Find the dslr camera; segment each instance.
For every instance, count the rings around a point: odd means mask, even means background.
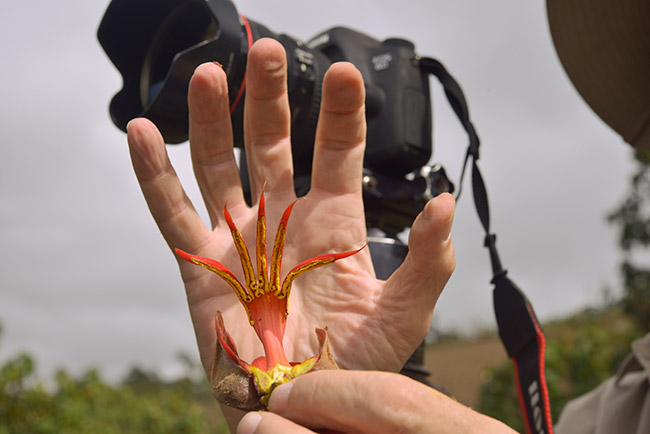
[[[405,39],[393,38],[380,41],[351,28],[333,27],[304,42],[285,34],[278,34],[259,23],[238,14],[234,4],[228,0],[113,0],[109,5],[98,30],[98,41],[123,77],[123,87],[110,102],[110,114],[114,124],[124,131],[130,119],[144,115],[156,124],[168,144],[185,142],[188,137],[188,112],[187,97],[189,82],[195,68],[203,62],[216,61],[222,65],[227,75],[235,146],[243,148],[243,112],[247,53],[255,40],[265,37],[275,38],[283,45],[287,53],[289,101],[292,115],[291,129],[296,191],[300,196],[308,191],[316,125],[320,104],[322,79],[329,66],[336,61],[349,61],[361,71],[366,89],[367,147],[364,162],[364,188],[369,227],[380,227],[384,233],[395,234],[408,227],[430,197],[454,189],[440,166],[426,166],[432,154],[432,116],[428,73],[420,68],[413,43]],[[247,190],[246,163],[242,158],[242,180]]]

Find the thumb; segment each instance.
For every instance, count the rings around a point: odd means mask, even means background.
[[[300,434],[311,432],[290,422],[314,429],[326,429],[318,432],[340,432],[371,433],[396,432],[441,434],[462,433],[503,434],[517,434],[498,421],[478,413],[433,389],[407,377],[398,374],[374,371],[324,370],[303,375],[276,388],[270,396],[269,411],[274,413],[260,412],[261,420],[268,419],[263,429],[239,431],[260,434],[281,432]]]
[[[453,219],[455,202],[453,197],[446,192],[428,202],[412,226],[408,240],[409,252],[403,263],[386,282],[382,297],[381,304],[386,311],[384,318],[394,318],[391,322],[395,348],[409,354],[403,355],[406,360],[428,331],[433,309],[443,289],[455,267],[455,257],[453,244],[450,236]]]
[[[421,418],[427,418],[431,410],[426,411],[426,407],[437,402],[436,392],[420,383],[398,374],[375,371],[324,370],[311,373],[299,377],[287,384],[281,385],[274,390],[269,401],[269,411],[307,427],[338,432],[372,433],[389,432],[423,432],[416,428]]]
[[[406,267],[405,271],[425,275],[429,277],[437,276],[437,280],[442,283],[440,291],[451,275],[455,267],[455,258],[451,234],[455,205],[455,201],[452,195],[448,193],[443,193],[428,202],[412,226],[409,237],[409,255],[404,263]]]

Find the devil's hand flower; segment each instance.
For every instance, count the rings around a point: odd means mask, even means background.
[[[264,346],[265,357],[259,357],[250,364],[240,359],[233,341],[225,329],[221,313],[217,311],[215,323],[217,338],[216,349],[211,376],[213,394],[222,403],[245,410],[261,409],[267,405],[270,394],[277,385],[288,382],[297,376],[316,370],[338,368],[330,352],[326,330],[316,329],[320,347],[318,354],[298,363],[293,363],[288,360],[283,347],[283,339],[288,311],[288,299],[293,280],[309,270],[326,265],[359,252],[362,249],[341,253],[320,255],[307,260],[294,267],[280,284],[281,262],[288,220],[295,202],[287,208],[281,218],[272,252],[269,271],[267,265],[265,205],[263,192],[259,202],[256,245],[257,269],[256,275],[246,244],[225,207],[224,214],[240,257],[246,284],[242,285],[230,270],[215,260],[186,253],[176,248],[177,254],[186,260],[216,273],[232,287],[246,311],[250,323]]]

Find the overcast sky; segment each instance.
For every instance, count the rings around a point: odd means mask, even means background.
[[[56,2],[3,2],[0,6],[0,120],[3,135],[0,150],[0,320],[5,328],[0,343],[0,362],[22,350],[35,354],[43,374],[62,364],[77,372],[96,365],[110,378],[118,378],[134,363],[172,373],[178,368],[174,355],[178,350],[197,354],[182,285],[174,260],[151,219],[130,166],[125,135],[114,127],[108,116],[108,101],[121,86],[121,78],[97,43],[95,33],[108,2],[69,0]],[[605,214],[616,206],[625,190],[632,166],[631,149],[590,111],[570,84],[555,54],[547,27],[544,1],[390,1],[384,0],[272,1],[237,0],[238,11],[274,30],[305,39],[333,25],[346,25],[381,39],[397,35],[414,41],[418,53],[439,58],[461,83],[482,142],[481,165],[490,196],[493,229],[497,234],[502,261],[513,279],[525,290],[542,320],[549,319],[600,301],[604,287],[617,288],[619,255],[613,230],[605,222]],[[470,193],[458,203],[453,234],[457,255],[457,268],[438,305],[433,322],[439,329],[493,327],[489,263]],[[467,140],[443,97],[440,86],[432,81],[434,108],[434,160],[444,165],[456,182]],[[173,160],[192,197],[199,201],[190,166],[187,144],[170,148]]]

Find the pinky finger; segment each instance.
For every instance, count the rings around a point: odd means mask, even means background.
[[[314,432],[283,417],[273,413],[265,412],[249,412],[242,418],[237,427],[237,434],[274,434],[280,432],[286,434],[314,434]]]

